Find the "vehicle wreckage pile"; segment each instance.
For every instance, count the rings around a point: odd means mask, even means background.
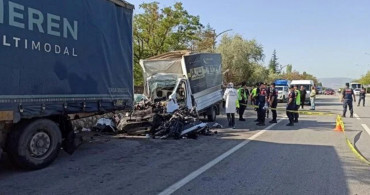
[[[190,110],[186,107],[182,107],[171,114],[164,114],[156,113],[153,118],[153,123],[152,128],[150,133],[154,138],[158,137],[163,139],[168,138],[180,139],[184,137],[189,138],[196,138],[199,134],[206,135],[211,135],[212,133],[207,123],[201,122],[198,118],[197,114],[194,109]]]
[[[96,131],[109,131],[117,133],[123,132],[132,135],[147,135],[153,138],[167,139],[171,138],[173,139],[190,138],[194,139],[198,137],[198,135],[209,135],[216,134],[217,131],[213,132],[209,129],[216,128],[222,128],[222,126],[216,123],[211,126],[207,123],[200,121],[195,108],[189,109],[185,107],[181,107],[173,113],[165,113],[166,105],[162,102],[158,102],[154,103],[148,100],[143,100],[136,104],[134,110],[126,115],[120,114],[115,114],[111,120],[107,119],[99,119],[96,125],[93,129]]]
[[[149,135],[153,138],[159,138],[163,139],[172,138],[176,139],[187,138],[195,138],[199,135],[211,135],[215,132],[210,131],[210,128],[218,128],[222,127],[218,124],[215,124],[210,127],[209,124],[200,121],[195,108],[189,109],[186,107],[181,107],[173,113],[165,113],[166,106],[164,102],[158,102],[154,103],[150,101],[146,100],[147,101],[142,101],[137,104],[133,113],[131,114],[137,119],[146,121],[147,117],[145,116],[150,116],[149,122],[150,126]],[[127,125],[131,122],[128,120]],[[151,113],[147,112],[151,109]]]

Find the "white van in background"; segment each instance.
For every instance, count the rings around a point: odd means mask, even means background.
[[[314,87],[315,85],[313,80],[292,80],[291,85],[295,86],[295,84],[296,86],[297,84],[299,91],[302,85],[306,90],[307,94],[306,92],[305,104],[310,104],[310,93],[313,85]]]
[[[278,91],[278,101],[286,103],[288,99],[289,93],[289,87],[287,86],[276,86],[276,88]]]
[[[278,100],[282,102],[287,102],[288,97],[289,93],[289,91],[290,81],[288,80],[275,80],[275,86],[278,91]]]

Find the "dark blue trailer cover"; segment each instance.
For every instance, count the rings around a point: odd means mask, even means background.
[[[118,0],[92,0],[0,0],[0,111],[13,111],[16,121],[21,118],[28,118],[66,113],[109,111],[131,108],[133,103],[133,59],[132,36],[132,23],[133,7]]]

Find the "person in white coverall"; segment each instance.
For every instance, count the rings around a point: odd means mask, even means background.
[[[229,83],[227,86],[227,89],[226,89],[223,97],[225,101],[225,111],[227,115],[228,123],[229,127],[235,128],[235,118],[236,108],[236,104],[238,100],[238,95],[236,89],[232,88],[234,87],[233,83]]]

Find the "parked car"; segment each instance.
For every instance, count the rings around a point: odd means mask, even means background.
[[[287,86],[276,86],[276,88],[278,91],[278,101],[283,102],[287,102],[288,97],[289,93],[288,88]]]
[[[358,89],[354,89],[354,94],[357,96],[361,95],[360,94],[361,89],[357,88]]]
[[[319,87],[316,87],[316,93],[319,94],[323,94],[323,90],[321,86],[317,86]]]
[[[332,89],[326,89],[324,93],[324,95],[334,95],[335,93],[336,92]]]
[[[278,91],[278,100],[282,102],[287,102],[288,98],[290,82],[289,80],[276,80],[275,82],[276,88]]]

